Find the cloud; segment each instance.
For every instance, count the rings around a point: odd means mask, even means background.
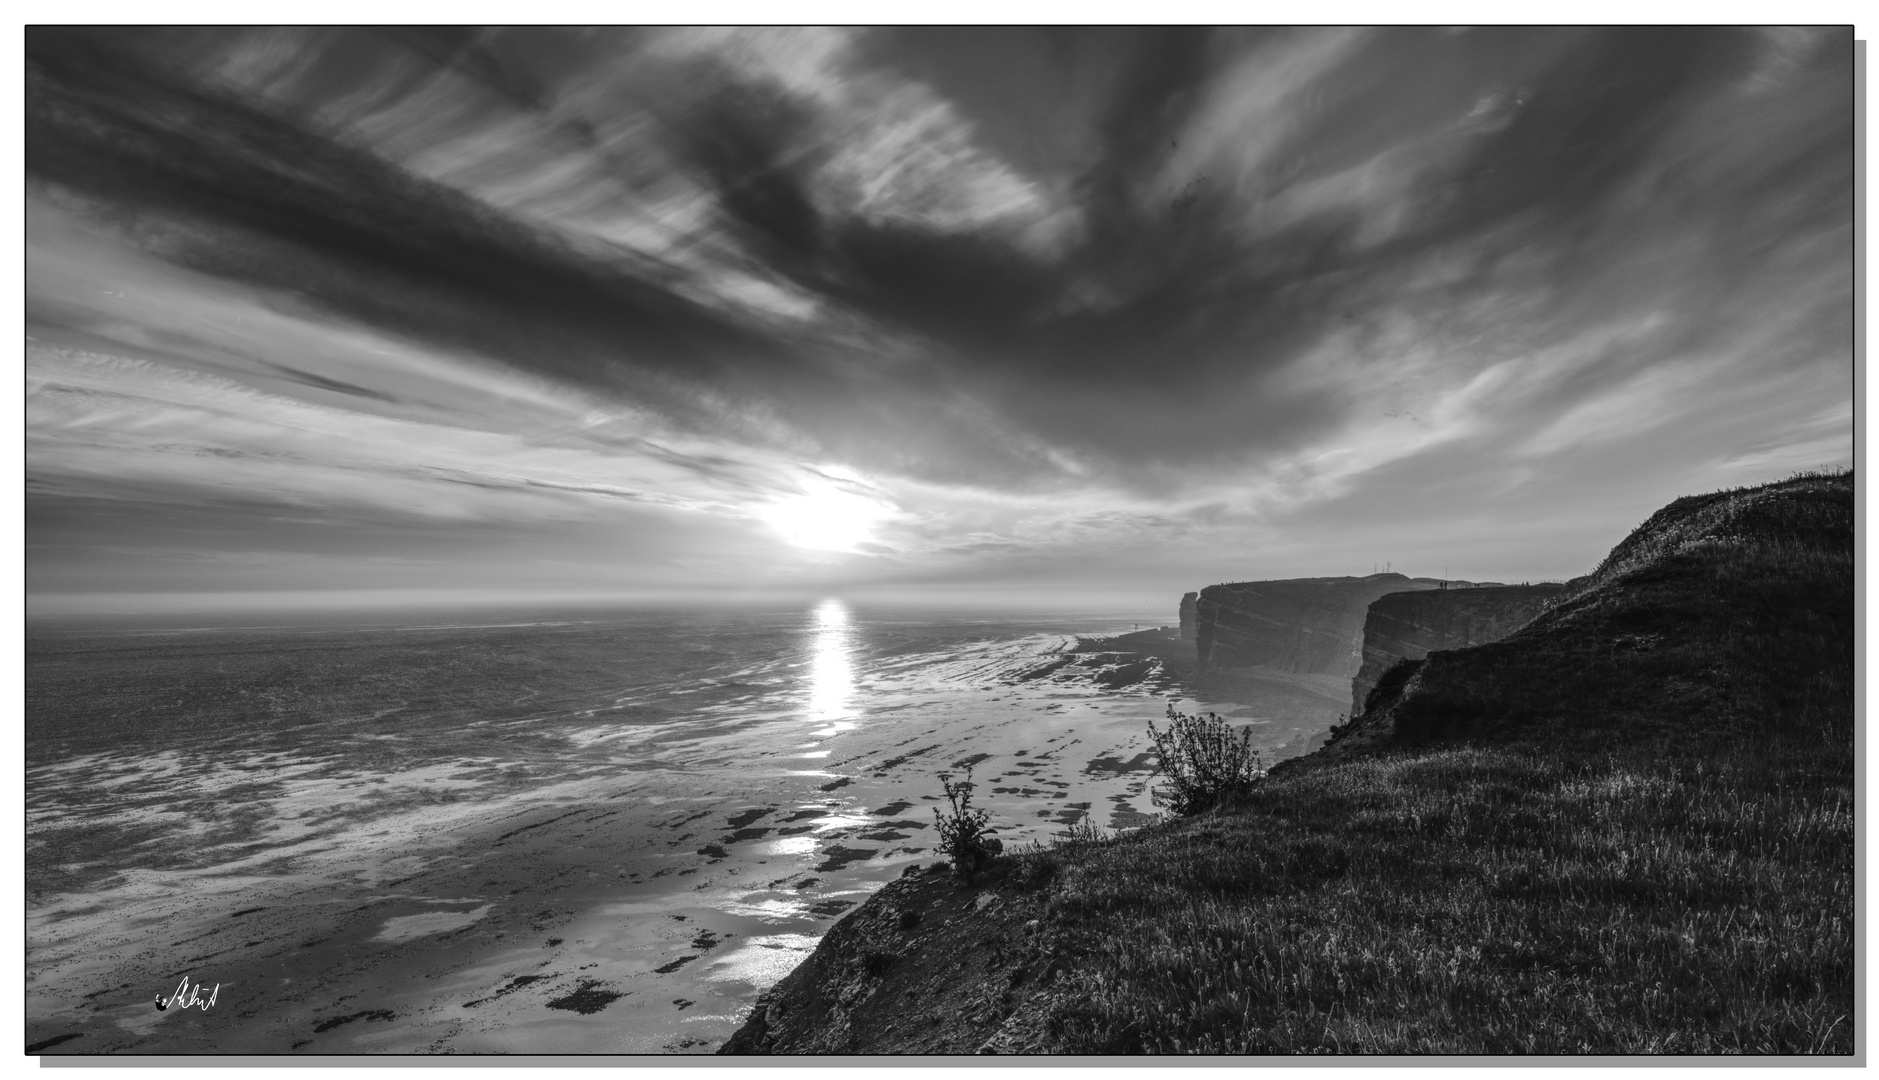
[[[1655,367],[1564,412],[1523,443],[1520,451],[1530,454],[1553,454],[1589,441],[1630,437],[1654,427],[1677,422],[1682,411],[1680,400],[1688,402],[1688,391],[1711,372],[1707,366],[1691,360],[1676,364]]]
[[[1256,205],[1283,171],[1274,159],[1287,144],[1305,138],[1315,129],[1314,101],[1337,70],[1359,51],[1367,31],[1349,27],[1325,30],[1305,30],[1273,36],[1232,54],[1223,72],[1210,81],[1205,101],[1189,118],[1177,138],[1170,139],[1171,155],[1151,197],[1163,203],[1179,198],[1204,181]]]
[[[70,484],[85,481],[131,484],[178,499],[210,497],[234,489],[250,502],[302,507],[363,507],[385,519],[495,520],[591,518],[606,512],[603,504],[624,500],[747,519],[751,506],[771,494],[794,489],[788,471],[727,446],[659,442],[656,430],[598,440],[533,438],[526,429],[501,432],[363,414],[265,394],[218,376],[180,372],[154,363],[35,345],[28,350],[29,461],[37,478]]]
[[[218,507],[235,545],[244,511],[369,520],[387,537],[447,520],[508,543],[525,526],[577,564],[608,527],[699,540],[698,574],[773,546],[759,511],[828,485],[892,510],[842,564],[855,575],[1124,559],[1312,549],[1279,533],[1416,513],[1398,489],[1471,521],[1531,489],[1604,520],[1594,479],[1623,454],[1644,455],[1635,481],[1667,499],[1711,478],[1851,447],[1824,417],[1850,394],[1851,68],[1847,34],[1702,28],[1165,30],[533,29],[112,30],[35,28],[28,34],[29,473],[42,497]],[[768,549],[751,575],[812,573],[797,555]],[[646,565],[692,565],[648,540]]]

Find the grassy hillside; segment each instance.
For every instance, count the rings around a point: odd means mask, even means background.
[[[1651,517],[1552,609],[1507,638],[1478,648],[1437,653],[1398,676],[1399,693],[1366,709],[1397,743],[1429,744],[1459,738],[1604,744],[1611,739],[1675,739],[1733,733],[1785,738],[1829,724],[1850,738],[1853,664],[1853,512],[1851,476],[1808,476],[1779,484],[1678,500]]]
[[[1386,678],[1362,724],[1323,752],[1285,765],[1235,809],[1003,859],[973,887],[932,872],[884,888],[779,988],[728,1050],[1116,1053],[1853,1053],[1854,906],[1852,476],[1839,474],[1677,501],[1653,517],[1553,609],[1499,644],[1435,654]]]
[[[1239,813],[1178,824],[1064,866],[1052,907],[1090,954],[1049,1009],[1049,1050],[1069,1052],[1622,1053],[1851,1052],[1853,996],[1853,811],[1851,767],[1791,743],[1775,754],[1741,742],[1668,760],[1650,751],[1562,754],[1474,747],[1385,756],[1277,779]]]

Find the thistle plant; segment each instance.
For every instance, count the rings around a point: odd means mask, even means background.
[[[944,816],[936,806],[934,810],[939,833],[941,851],[951,860],[954,871],[967,882],[1002,849],[1002,842],[988,835],[998,831],[990,826],[990,813],[970,806],[971,793],[975,785],[971,781],[971,767],[967,766],[964,781],[954,784],[949,773],[941,773],[940,778],[952,812]]]
[[[1170,782],[1152,792],[1153,803],[1178,815],[1187,816],[1233,802],[1250,791],[1255,782],[1266,774],[1257,751],[1250,748],[1251,729],[1235,730],[1216,714],[1192,715],[1177,713],[1170,703],[1166,713],[1169,726],[1165,731],[1150,721],[1147,728],[1159,760],[1159,770]]]

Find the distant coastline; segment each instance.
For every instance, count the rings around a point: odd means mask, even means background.
[[[1453,636],[1483,630],[1496,640],[1400,659],[1321,749],[1278,764],[1244,805],[1106,837],[1088,835],[1000,859],[966,883],[941,863],[889,885],[841,922],[794,972],[764,996],[722,1053],[874,1053],[1851,1054],[1854,956],[1853,474],[1830,472],[1675,501],[1622,540],[1593,573],[1543,597],[1506,592],[1485,612],[1454,608],[1419,629]],[[1539,611],[1511,630],[1497,622],[1511,600]],[[1794,931],[1747,942],[1741,927]]]

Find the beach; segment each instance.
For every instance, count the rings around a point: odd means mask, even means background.
[[[1248,707],[1188,700],[1168,666],[1105,650],[1075,631],[1127,630],[1126,621],[921,620],[826,605],[754,616],[330,630],[154,637],[117,649],[147,691],[184,685],[234,701],[256,701],[298,666],[354,687],[405,664],[402,688],[346,722],[287,711],[270,726],[239,718],[187,735],[187,725],[143,729],[145,748],[113,749],[103,722],[96,739],[39,737],[29,771],[28,1043],[51,1053],[706,1053],[734,1030],[758,992],[788,973],[839,915],[912,866],[931,862],[938,773],[974,767],[975,802],[990,810],[1007,846],[1045,841],[1084,816],[1106,829],[1149,820],[1145,726],[1173,701],[1224,709],[1259,730],[1270,721]],[[41,659],[36,708],[56,706],[60,655],[75,673],[108,671],[93,640]],[[239,640],[274,673],[225,685],[163,673],[226,668]],[[412,656],[487,655],[458,669],[430,665],[440,682],[417,710]],[[594,679],[625,644],[671,653],[612,679]],[[212,1008],[154,1009],[183,979],[217,995]],[[474,669],[508,690],[480,707],[462,681]],[[73,684],[86,700],[111,700],[108,678]],[[531,659],[492,660],[528,641]]]

